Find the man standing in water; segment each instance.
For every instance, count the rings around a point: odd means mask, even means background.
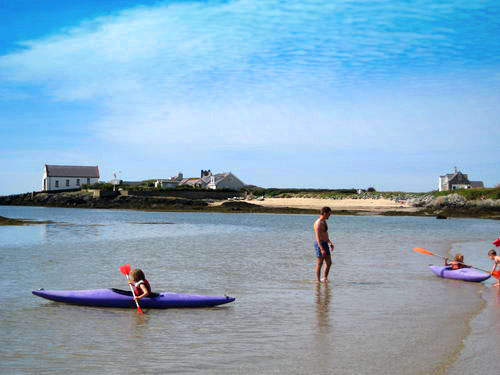
[[[328,220],[331,215],[331,207],[323,207],[320,212],[320,216],[314,223],[314,231],[315,237],[314,246],[316,253],[317,260],[316,267],[316,277],[318,282],[328,282],[328,276],[331,265],[332,265],[330,247],[333,253],[334,246],[329,238],[328,231],[328,226],[326,220]],[[324,261],[326,265],[324,272],[324,278],[321,280],[321,271],[323,264]]]

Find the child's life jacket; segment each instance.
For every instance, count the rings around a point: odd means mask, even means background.
[[[151,293],[151,287],[148,281],[145,279],[146,280],[141,280],[134,284],[134,292],[135,296],[138,296],[143,294],[143,292],[141,288],[140,287],[141,284],[145,285],[146,288],[149,293]]]

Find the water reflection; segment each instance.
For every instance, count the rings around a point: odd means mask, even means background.
[[[493,292],[496,296],[496,305],[500,307],[500,288],[496,287],[493,287],[492,285]]]
[[[333,340],[334,338],[331,332],[330,315],[331,290],[328,283],[317,283],[316,286],[315,304],[316,314],[316,323],[314,339],[314,350],[316,358],[315,363],[315,373],[324,374],[330,373],[334,365],[335,359],[333,348]]]
[[[316,309],[317,327],[319,331],[324,333],[330,327],[329,318],[329,308],[331,297],[331,292],[330,287],[328,283],[316,283]]]
[[[141,314],[136,311],[134,313],[130,312],[129,329],[131,337],[139,340],[143,339],[147,336],[149,319],[151,319],[147,313]]]
[[[80,239],[91,238],[96,238],[102,235],[104,225],[97,224],[85,225],[63,224],[49,224],[43,226],[43,237],[46,242],[51,242],[54,240],[59,240],[62,238],[66,238],[71,237]]]

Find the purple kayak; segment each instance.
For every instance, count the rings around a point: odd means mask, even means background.
[[[466,281],[473,282],[480,282],[488,279],[491,275],[485,272],[480,271],[472,268],[463,268],[456,270],[452,270],[451,267],[445,266],[435,266],[431,265],[429,267],[434,274],[440,277],[450,279]]]
[[[86,306],[103,307],[128,308],[136,308],[131,291],[122,290],[113,288],[111,289],[79,290],[46,290],[42,289],[31,292],[35,295],[53,301]],[[161,309],[170,308],[184,308],[209,307],[233,302],[235,298],[224,296],[206,296],[191,294],[165,293],[152,293],[152,296],[143,298],[139,301],[141,308],[157,308]]]

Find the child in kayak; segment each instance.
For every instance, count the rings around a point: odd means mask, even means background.
[[[488,255],[489,257],[494,263],[491,273],[493,274],[496,270],[497,266],[500,265],[500,256],[497,256],[496,250],[492,249],[490,251],[489,249]],[[499,287],[500,285],[500,279],[498,279],[497,283],[492,286]]]
[[[448,261],[448,258],[445,258],[445,266],[450,266],[452,270],[457,270],[463,268],[470,268],[470,266],[464,264],[464,255],[460,253],[457,253],[452,261]]]
[[[151,292],[151,287],[148,281],[147,281],[143,272],[141,269],[133,269],[130,273],[130,277],[129,284],[134,287],[135,301],[148,296]]]

